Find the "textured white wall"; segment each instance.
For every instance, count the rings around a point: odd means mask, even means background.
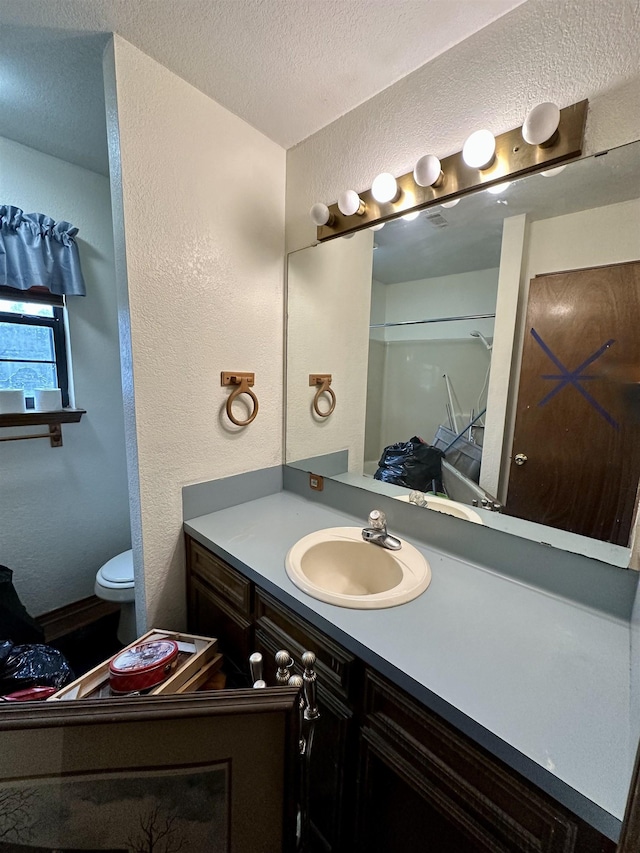
[[[121,263],[125,249],[133,375],[130,422],[135,424],[138,467],[140,531],[134,530],[134,541],[142,543],[143,566],[137,558],[136,579],[147,614],[138,609],[139,626],[182,627],[185,615],[181,488],[185,484],[219,478],[281,463],[282,456],[283,358],[283,293],[285,152],[254,129],[116,35],[114,45],[120,151],[121,187],[125,245],[115,244]],[[248,428],[232,427],[223,410],[229,391],[219,385],[221,370],[255,371],[260,413]],[[117,134],[112,100],[108,95],[109,125],[112,143]]]
[[[14,570],[14,584],[27,609],[35,616],[92,594],[96,572],[106,560],[130,546],[130,533],[122,402],[109,179],[0,137],[0,200],[7,203],[69,221],[79,228],[78,244],[88,295],[67,300],[77,407],[87,410],[80,423],[63,426],[63,448],[52,449],[47,440],[0,443],[0,476],[1,561]]]
[[[289,251],[312,243],[316,232],[307,214],[315,201],[333,202],[344,188],[363,190],[371,186],[373,177],[383,170],[399,175],[410,171],[418,157],[430,151],[442,157],[461,150],[465,137],[473,130],[485,126],[497,134],[520,125],[529,107],[548,99],[564,107],[587,97],[590,101],[586,135],[586,153],[592,153],[640,138],[640,8],[637,0],[530,0],[320,131],[287,152],[287,243]]]
[[[339,239],[289,255],[288,265],[287,408],[286,460],[291,462],[309,457],[346,449],[349,453],[349,471],[362,473],[370,318],[373,232],[366,230],[349,239]],[[308,385],[310,373],[330,373],[336,400],[336,410],[327,418],[318,417],[311,408],[315,390]],[[323,395],[319,408],[326,411],[329,404],[327,395]]]

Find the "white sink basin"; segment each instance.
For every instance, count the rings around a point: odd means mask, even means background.
[[[464,519],[475,523],[484,524],[479,514],[469,507],[463,504],[448,499],[430,495],[425,495],[426,504],[425,508],[451,515],[455,517]],[[403,495],[399,496],[395,496],[395,499],[407,502],[409,502],[409,495]]]
[[[321,530],[305,536],[292,546],[285,559],[285,569],[293,583],[312,597],[339,606],[361,609],[385,608],[402,604],[415,598],[427,588],[431,580],[431,570],[427,561],[417,549],[401,539],[402,547],[397,551],[392,551],[362,539],[361,527],[338,527]]]

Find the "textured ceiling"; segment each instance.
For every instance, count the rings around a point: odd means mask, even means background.
[[[0,135],[35,149],[99,173],[108,174],[108,161],[102,63],[102,54],[108,35],[82,35],[0,26]]]
[[[101,172],[107,168],[100,61],[106,33],[115,32],[287,149],[517,6],[525,0],[127,0],[0,0],[0,134]]]

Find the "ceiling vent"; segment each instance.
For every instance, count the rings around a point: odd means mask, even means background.
[[[447,220],[437,211],[425,211],[425,218],[429,223],[429,224],[435,228],[440,228],[447,227],[449,224]]]

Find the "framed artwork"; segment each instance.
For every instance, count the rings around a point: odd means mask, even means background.
[[[65,853],[69,851],[128,853],[278,853],[295,850],[297,733],[296,689],[273,688],[269,689],[209,692],[185,695],[16,704],[0,710],[0,853]]]

